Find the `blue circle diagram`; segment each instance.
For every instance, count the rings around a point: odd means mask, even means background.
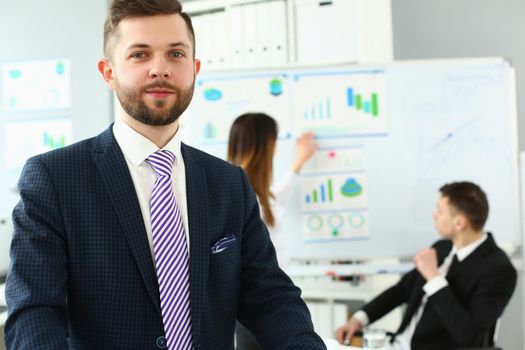
[[[350,197],[350,198],[359,196],[362,192],[363,189],[360,183],[358,183],[356,179],[352,178],[348,178],[342,187],[341,190],[341,194],[346,197]]]
[[[204,91],[204,98],[209,101],[217,101],[221,99],[223,95],[221,91],[215,88],[209,88]]]
[[[365,223],[365,218],[363,214],[359,212],[353,212],[355,213],[351,213],[349,217],[349,223],[352,228],[362,228]]]
[[[344,222],[344,221],[343,217],[339,214],[334,214],[330,216],[328,220],[330,226],[334,229],[339,229],[343,226]]]
[[[311,215],[308,220],[308,226],[311,230],[315,231],[319,231],[322,227],[324,223],[322,217],[318,215]]]

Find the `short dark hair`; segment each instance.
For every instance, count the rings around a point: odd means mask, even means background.
[[[195,57],[195,35],[191,19],[187,13],[183,12],[181,3],[177,0],[112,0],[109,9],[104,28],[104,55],[110,59],[111,53],[111,49],[110,44],[111,38],[117,34],[118,27],[121,21],[128,18],[178,14],[184,19],[189,32],[192,45],[193,57]]]
[[[478,231],[483,229],[489,214],[489,204],[485,192],[477,185],[470,182],[465,181],[461,182],[455,182],[443,185],[439,190],[442,196],[447,198],[451,206],[467,217],[473,229]]]

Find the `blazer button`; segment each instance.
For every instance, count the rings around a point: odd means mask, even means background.
[[[163,349],[167,347],[167,341],[165,337],[163,336],[157,337],[156,344],[159,349]]]

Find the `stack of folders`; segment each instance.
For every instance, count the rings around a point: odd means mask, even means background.
[[[202,60],[204,70],[217,70],[247,68],[277,67],[286,65],[288,56],[286,8],[285,0],[277,0],[250,4],[239,4],[223,9],[192,16],[196,39],[197,57]]]

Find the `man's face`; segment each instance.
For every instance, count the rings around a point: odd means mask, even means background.
[[[192,42],[184,19],[178,14],[125,19],[120,23],[111,61],[108,65],[110,70],[109,75],[103,73],[108,84],[115,92],[125,112],[133,118],[146,125],[167,125],[173,123],[185,111],[192,99],[196,73],[197,75],[201,63],[193,59]]]
[[[453,237],[456,233],[457,221],[457,213],[455,209],[450,205],[447,197],[441,196],[438,201],[436,208],[434,212],[433,217],[437,231],[443,236],[449,238]]]

